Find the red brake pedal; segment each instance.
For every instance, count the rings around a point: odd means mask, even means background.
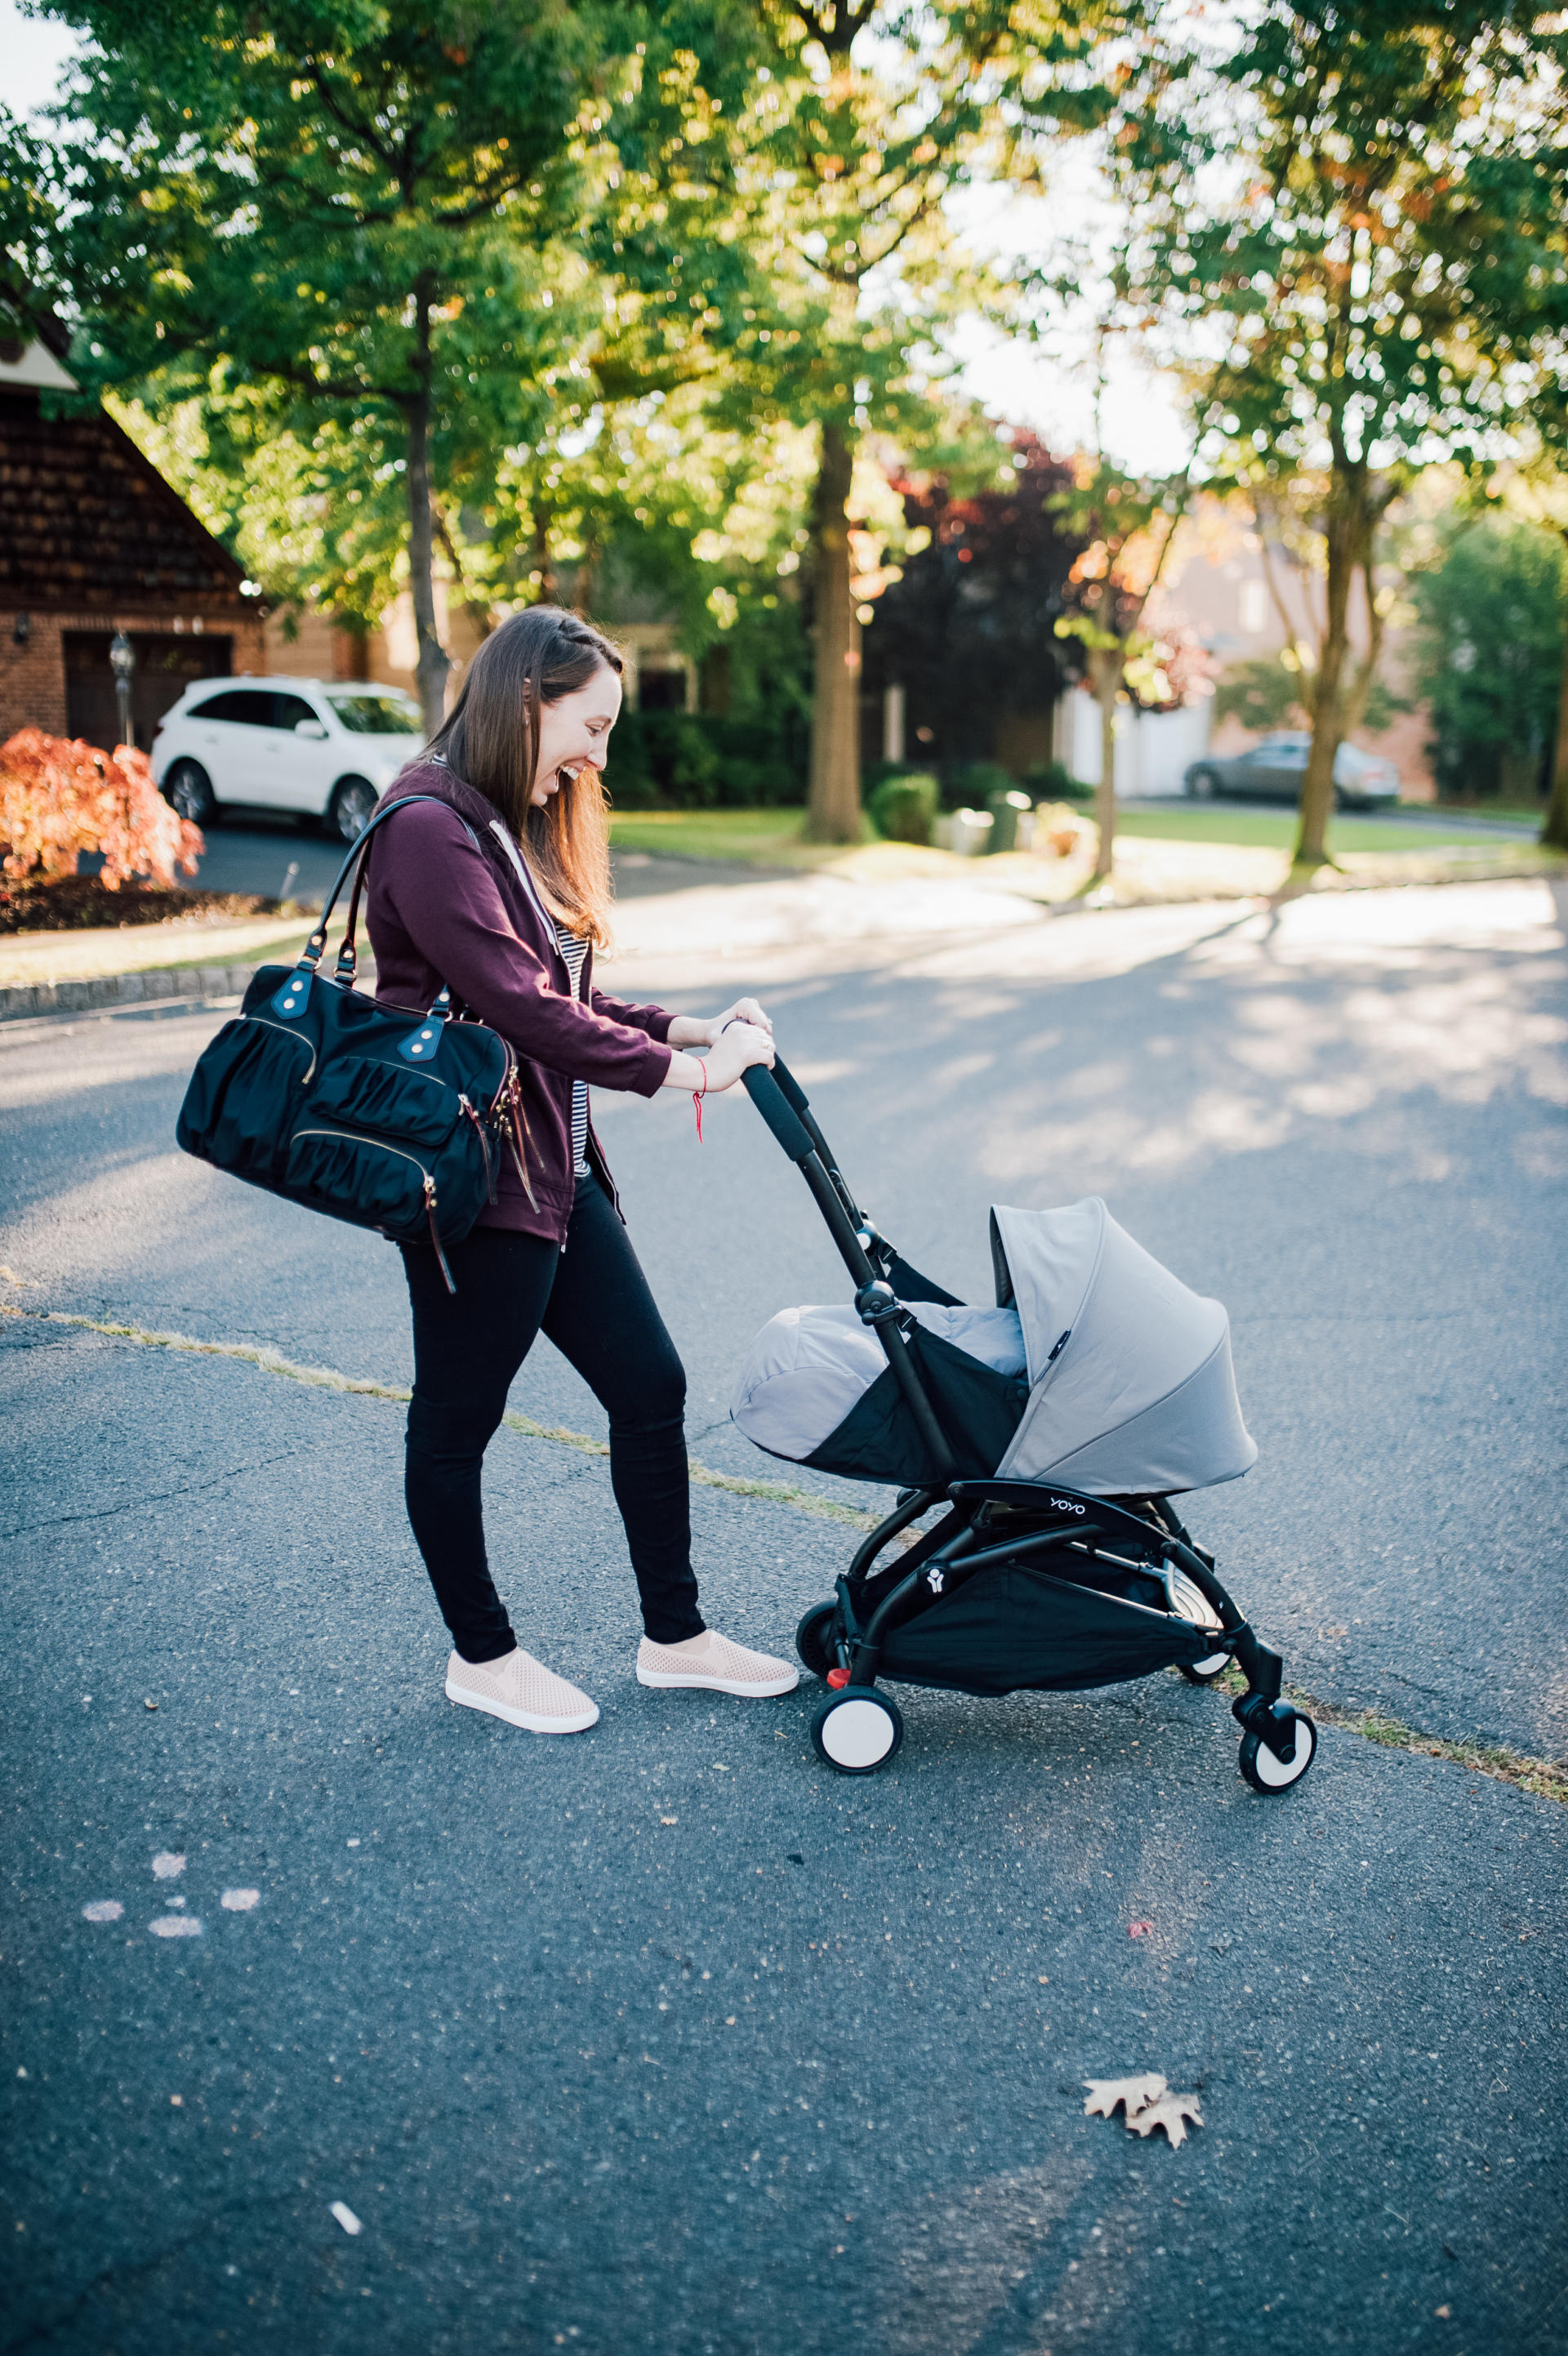
[[[851,1672],[847,1667],[836,1666],[827,1672],[826,1682],[829,1687],[834,1689],[842,1688],[849,1684],[851,1677]]]

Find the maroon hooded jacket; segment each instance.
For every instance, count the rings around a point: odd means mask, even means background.
[[[422,759],[398,776],[379,807],[413,796],[432,796],[379,827],[368,851],[367,925],[377,969],[377,997],[390,1005],[424,1012],[446,983],[455,1002],[509,1041],[518,1055],[531,1200],[509,1152],[501,1155],[497,1203],[481,1213],[478,1224],[521,1231],[563,1244],[575,1189],[570,1141],[573,1080],[653,1097],[663,1083],[671,1055],[665,1042],[672,1017],[662,1009],[625,1003],[593,988],[590,947],[576,999],[549,918],[491,802],[437,761]],[[614,1187],[591,1127],[588,1158],[614,1200]]]

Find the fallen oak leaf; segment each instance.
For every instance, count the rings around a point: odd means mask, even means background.
[[[1165,2092],[1134,2114],[1130,2107],[1125,2120],[1129,2130],[1145,2138],[1157,2127],[1165,2127],[1171,2147],[1178,2147],[1186,2138],[1187,2120],[1198,2126],[1203,2124],[1197,2098],[1189,2094]]]
[[[1085,2115],[1112,2117],[1119,2105],[1124,2104],[1129,2125],[1136,2113],[1165,2094],[1167,2082],[1162,2074],[1147,2073],[1116,2080],[1081,2082],[1090,2091],[1084,2105]]]
[[[1145,1920],[1133,1920],[1128,1924],[1129,1935],[1133,1938],[1141,1938],[1150,1934],[1154,1927],[1152,1922]]]

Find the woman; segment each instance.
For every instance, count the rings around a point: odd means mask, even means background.
[[[523,1131],[520,1163],[504,1156],[496,1203],[447,1257],[456,1290],[449,1292],[430,1245],[402,1246],[413,1315],[415,1380],[407,1429],[406,1496],[410,1520],[454,1643],[445,1684],[447,1698],[540,1733],[582,1731],[599,1715],[590,1697],[520,1647],[489,1570],[480,1505],[481,1462],[519,1368],[541,1329],[586,1380],[609,1415],[611,1485],[625,1525],[645,1623],[636,1670],[641,1684],[763,1697],[792,1689],[798,1672],[704,1627],[691,1559],[683,1370],[630,1245],[588,1111],[588,1083],[652,1097],[661,1087],[713,1095],[773,1057],[768,1019],[749,998],[707,1022],[613,1000],[592,985],[593,949],[604,943],[610,891],[601,774],[621,699],[621,659],[607,640],[570,613],[537,606],[507,620],[478,649],[453,712],[422,756],[393,781],[387,800],[427,796],[379,830],[369,853],[367,918],[382,1000],[423,1011],[446,983],[456,1001],[510,1042],[519,1059]]]

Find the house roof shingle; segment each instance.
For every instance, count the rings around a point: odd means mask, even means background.
[[[242,570],[108,414],[44,419],[36,393],[0,392],[0,604],[18,608],[112,612],[116,606],[256,616],[260,602],[241,594]]]

